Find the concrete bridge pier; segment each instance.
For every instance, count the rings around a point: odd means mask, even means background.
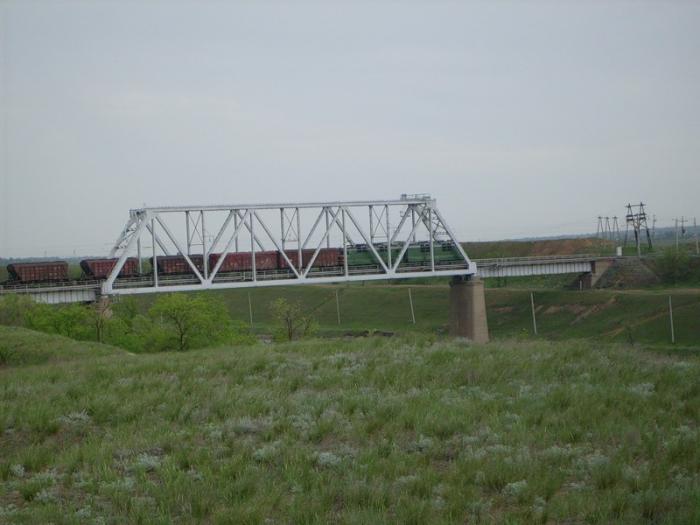
[[[476,343],[485,343],[489,341],[484,288],[484,284],[482,280],[475,278],[454,277],[450,284],[450,335],[454,337],[461,337],[466,338]]]

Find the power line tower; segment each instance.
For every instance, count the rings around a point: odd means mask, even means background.
[[[618,221],[618,217],[614,215],[613,219],[613,223],[612,228],[613,237],[616,243],[619,244],[621,236],[619,223]]]
[[[608,241],[612,239],[612,231],[611,227],[610,218],[611,217],[607,216],[605,218],[605,233],[604,238]]]
[[[680,223],[681,226],[681,237],[685,237],[686,230],[685,227],[685,223],[690,221],[682,217],[681,219],[675,218],[675,236],[676,252],[679,248],[679,232],[678,227]]]
[[[647,222],[647,216],[644,203],[636,205],[627,204],[625,246],[627,245],[628,233],[631,225],[635,238],[635,244],[637,248],[637,253],[641,258],[641,239],[642,229],[644,229],[646,234],[649,250],[651,250],[653,246],[649,229]]]
[[[597,225],[596,238],[603,239],[604,237],[604,231],[603,218],[602,216],[598,216],[598,221]]]

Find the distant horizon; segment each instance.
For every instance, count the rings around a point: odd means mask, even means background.
[[[529,236],[514,238],[507,238],[487,240],[460,240],[461,244],[476,243],[520,242],[553,241],[571,239],[598,239],[595,232],[588,232],[581,234],[567,234],[551,236]],[[46,260],[50,259],[63,260],[90,258],[99,258],[106,257],[107,254],[88,253],[76,254],[64,255],[49,254],[45,255],[28,255],[7,257],[0,254],[0,261],[17,260]],[[692,225],[687,230],[687,234],[683,241],[690,242],[694,239],[694,231]],[[656,232],[674,232],[674,226],[656,226]],[[624,227],[620,232],[624,235]]]

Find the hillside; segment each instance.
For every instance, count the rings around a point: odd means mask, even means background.
[[[336,335],[377,330],[387,332],[405,333],[415,331],[428,334],[446,334],[449,311],[449,291],[447,285],[424,285],[411,287],[416,323],[412,324],[407,286],[359,286],[307,286],[262,288],[251,290],[228,290],[209,293],[225,302],[234,318],[249,322],[249,292],[253,308],[254,330],[260,333],[272,333],[275,327],[270,308],[271,301],[279,297],[299,302],[318,322],[322,334]],[[588,291],[546,290],[535,290],[539,336],[552,339],[585,338],[603,342],[634,342],[648,344],[668,344],[670,337],[668,314],[668,294],[673,294],[674,316],[677,344],[700,347],[700,293],[692,290],[618,291],[596,290]],[[490,289],[485,292],[490,332],[494,338],[532,337],[530,290]],[[339,293],[341,324],[337,322],[336,289]],[[153,297],[139,297],[142,309],[152,301]]]
[[[567,239],[519,240],[512,240],[481,242],[473,242],[461,243],[469,256],[474,259],[481,259],[511,257],[527,257],[559,255],[610,253],[614,251],[613,243],[594,238],[573,238]]]
[[[0,521],[4,523],[461,523],[572,523],[697,523],[700,519],[698,500],[700,393],[697,381],[700,357],[631,347],[582,343],[518,343],[509,341],[483,346],[422,340],[373,338],[362,341],[314,341],[284,345],[213,349],[187,353],[77,358],[62,366],[51,364],[0,369]],[[50,340],[22,330],[10,334],[27,348]],[[62,357],[64,341],[58,337],[55,353]],[[86,344],[83,355],[93,355],[94,347]]]
[[[124,356],[128,354],[120,349],[106,345],[90,342],[80,342],[69,338],[56,335],[50,335],[18,327],[0,325],[0,367],[11,367],[70,361],[78,359],[108,356]]]

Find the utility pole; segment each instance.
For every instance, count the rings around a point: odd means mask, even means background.
[[[533,295],[532,291],[530,295],[531,301],[532,318],[534,335],[538,335],[538,331],[537,327],[536,316],[534,300],[534,294]]]
[[[412,322],[415,326],[416,322],[414,308],[412,298],[411,288],[409,288],[408,291],[409,300],[410,308],[411,312]]]
[[[339,293],[339,292],[336,288],[335,293],[336,302],[337,316],[337,324],[340,325],[341,323],[340,306]]]
[[[698,239],[698,231],[696,218],[693,219],[694,228],[694,232],[696,249],[696,255],[700,255],[700,245]]]
[[[677,218],[675,220],[675,244],[676,252],[678,252],[679,248],[679,241],[678,228],[678,224],[679,222]]]
[[[671,336],[671,340],[672,344],[675,344],[675,333],[673,317],[673,313],[672,300],[671,296],[669,296],[669,316],[670,322]]]

